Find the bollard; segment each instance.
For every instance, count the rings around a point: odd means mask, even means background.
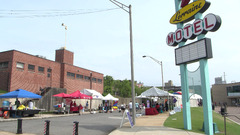
[[[75,123],[73,127],[73,135],[78,135],[78,123],[80,123],[76,121],[72,122]]]
[[[22,119],[18,119],[17,132],[16,134],[22,134]]]
[[[44,134],[45,135],[49,135],[49,131],[50,121],[49,120],[45,120]]]

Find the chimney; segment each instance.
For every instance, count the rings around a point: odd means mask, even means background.
[[[73,56],[74,58],[73,54],[75,53],[69,51],[64,48],[60,48],[62,49],[56,50],[55,61],[58,62],[68,64],[73,65]]]

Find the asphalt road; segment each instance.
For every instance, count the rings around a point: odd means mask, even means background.
[[[50,120],[50,135],[69,135],[73,134],[73,129],[74,123],[72,122],[76,121],[79,122],[78,129],[78,131],[79,135],[81,134],[88,135],[106,135],[108,134],[120,126],[122,120],[122,116],[121,113],[115,112],[111,113],[106,113],[88,114],[72,116],[60,117],[55,117],[44,119],[40,119],[24,120],[23,118],[22,125],[22,132],[25,133],[30,133],[39,135],[43,135],[44,133],[44,125],[46,120]],[[0,122],[0,130],[8,132],[15,133],[17,132],[17,121],[11,121],[9,122]],[[127,122],[127,119],[125,119],[124,122]]]

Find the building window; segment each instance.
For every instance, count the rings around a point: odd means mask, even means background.
[[[24,63],[18,62],[17,61],[16,67],[20,69],[24,69]]]
[[[92,78],[92,81],[95,82],[98,80],[96,78]]]
[[[240,93],[240,85],[236,85],[238,86],[233,86],[233,87],[232,90],[233,88],[233,93]]]
[[[73,78],[74,79],[75,78],[75,74],[70,72],[67,72],[67,77],[69,78]]]
[[[38,67],[38,71],[42,73],[44,72],[44,67]]]
[[[51,75],[49,72],[47,75],[48,78],[52,76]]]
[[[84,76],[84,79],[88,81],[90,81],[90,77],[88,76]]]
[[[102,79],[98,79],[98,83],[102,83]]]
[[[51,70],[53,69],[49,68],[48,67],[47,72],[51,73],[53,71]]]
[[[83,75],[77,74],[76,73],[76,78],[79,79],[83,79]]]
[[[35,69],[35,65],[28,64],[28,70],[34,71]]]
[[[236,96],[236,94],[240,93],[240,85],[235,85],[237,86],[231,86],[227,87],[227,95],[230,96]]]
[[[0,62],[0,69],[7,68],[8,68],[8,62]]]

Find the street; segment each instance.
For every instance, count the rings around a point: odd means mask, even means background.
[[[235,122],[240,124],[240,107],[233,107],[229,106],[231,107],[227,107],[227,114],[228,114],[227,118],[231,119],[232,121],[236,121]],[[220,108],[220,106],[216,106],[215,108],[215,112],[219,113],[220,111],[221,106]]]
[[[44,119],[40,119],[24,120],[23,118],[22,125],[22,132],[25,133],[30,133],[40,135],[44,134],[44,125],[46,120],[50,120],[50,135],[66,135],[73,134],[73,127],[74,123],[72,122],[76,121],[79,122],[78,131],[79,134],[90,135],[106,135],[113,131],[115,129],[119,127],[122,120],[122,115],[116,111],[112,113],[106,113],[88,114],[72,116],[60,117],[55,117]],[[9,122],[0,122],[0,131],[4,131],[13,133],[17,133],[17,121],[11,121]],[[127,122],[127,119],[125,119],[124,122]]]

